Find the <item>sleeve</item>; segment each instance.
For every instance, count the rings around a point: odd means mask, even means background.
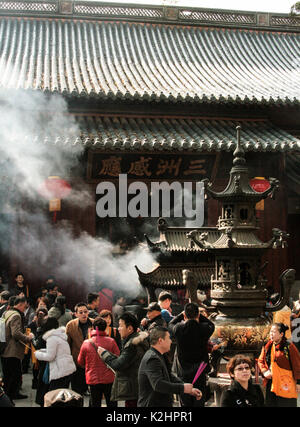
[[[300,384],[300,354],[296,346],[292,343],[290,343],[289,348],[290,361],[293,373],[293,375],[298,384]]]
[[[78,365],[79,365],[84,368],[85,367],[86,359],[86,346],[84,342],[82,346],[81,346],[79,354],[77,360]]]
[[[177,332],[178,327],[184,319],[183,313],[181,313],[175,317],[169,322],[168,327],[169,330],[172,335],[176,335],[176,330]]]
[[[260,372],[263,374],[269,369],[266,363],[265,358],[265,347],[263,346],[259,357],[257,361]]]
[[[150,383],[154,391],[167,394],[182,394],[184,391],[184,383],[176,377],[178,381],[175,382],[166,380],[164,377],[164,370],[161,362],[156,358],[150,358],[147,364],[147,369],[146,373]],[[173,379],[173,376],[170,377]]]
[[[170,376],[172,381],[172,383],[178,383],[183,384],[183,381],[174,374],[171,372]]]
[[[215,327],[214,323],[204,316],[200,314],[199,319],[199,324],[205,326],[203,329],[203,339],[209,339],[213,333],[215,329]]]
[[[72,349],[72,338],[70,332],[70,322],[68,322],[66,326],[66,330],[65,332],[67,336],[68,341],[71,351]]]
[[[35,357],[39,360],[51,362],[52,361],[56,358],[57,350],[57,343],[55,339],[53,339],[49,338],[46,343],[46,351],[36,351],[35,353]]]
[[[10,322],[11,334],[13,338],[17,341],[25,343],[30,343],[31,341],[28,336],[26,336],[23,332],[22,326],[21,319],[19,315],[12,315]]]
[[[136,354],[137,350],[135,345],[130,345],[124,349],[120,355],[121,356],[116,356],[116,355],[108,351],[103,352],[101,356],[102,360],[110,367],[116,372],[126,370],[134,361]]]

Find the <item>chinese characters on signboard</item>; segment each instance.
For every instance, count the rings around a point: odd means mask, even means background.
[[[211,155],[181,155],[160,154],[152,153],[148,155],[144,154],[127,154],[121,155],[117,154],[99,153],[93,153],[90,161],[89,174],[88,178],[94,181],[105,179],[111,179],[118,178],[120,174],[127,174],[129,179],[164,180],[180,179],[195,180],[200,180],[211,175],[215,160],[215,156]]]

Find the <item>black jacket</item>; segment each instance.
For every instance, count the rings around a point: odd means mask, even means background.
[[[166,322],[163,318],[161,314],[159,314],[159,315],[152,319],[148,319],[147,324],[143,329],[144,330],[151,331],[151,329],[158,326],[167,327],[167,323]]]
[[[139,392],[138,407],[172,407],[173,394],[181,394],[184,390],[184,384],[181,380],[171,373],[167,362],[164,356],[155,349],[152,346],[145,354],[141,362],[138,374]]]
[[[261,388],[258,384],[253,384],[251,379],[248,386],[248,390],[246,390],[236,381],[232,381],[232,382],[228,390],[227,390],[222,393],[220,407],[264,407],[264,397]]]
[[[195,320],[190,320],[184,321],[183,314],[180,314],[170,321],[168,326],[171,333],[177,344],[174,356],[172,369],[175,374],[185,382],[191,383],[194,379],[201,362],[205,362],[207,364],[203,372],[198,378],[195,383],[195,387],[200,389],[204,395],[201,404],[203,404],[206,397],[206,373],[209,372],[208,341],[209,337],[213,334],[215,327],[211,321],[202,315],[199,316],[199,321]]]
[[[111,401],[136,400],[138,397],[138,370],[141,360],[149,346],[146,332],[136,332],[128,336],[123,342],[123,346],[119,357],[106,350],[102,353],[101,358],[116,374],[111,393]]]
[[[215,327],[213,323],[207,318],[201,315],[200,314],[199,321],[193,320],[184,321],[183,314],[180,314],[170,321],[168,327],[173,337],[175,338],[177,346],[177,356],[179,364],[181,365],[184,371],[188,370],[192,371],[191,375],[193,375],[195,369],[197,370],[200,363],[204,362],[208,363],[208,339],[213,334]],[[182,377],[178,371],[177,373],[178,376]],[[190,382],[193,378],[187,378]]]

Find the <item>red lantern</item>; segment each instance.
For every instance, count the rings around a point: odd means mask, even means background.
[[[270,188],[270,184],[269,181],[262,177],[256,177],[252,179],[251,178],[250,183],[251,187],[257,192],[261,193],[269,189]]]
[[[250,185],[252,188],[254,190],[259,193],[261,193],[269,189],[270,188],[270,184],[268,180],[267,180],[263,177],[256,177],[250,180]],[[264,200],[262,200],[256,204],[256,209],[258,218],[260,215],[260,211],[264,211]]]
[[[49,200],[49,211],[53,213],[53,222],[56,222],[57,212],[61,210],[61,200],[69,195],[71,188],[70,184],[66,181],[57,176],[49,176],[43,183],[38,192],[45,198]]]

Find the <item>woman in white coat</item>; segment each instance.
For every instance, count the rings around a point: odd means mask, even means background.
[[[48,317],[45,324],[47,331],[42,337],[45,342],[46,340],[46,348],[41,350],[35,351],[35,357],[39,360],[49,362],[49,391],[61,388],[68,388],[72,373],[76,371],[76,367],[71,354],[70,347],[67,340],[67,336],[65,332],[65,327],[60,327],[56,318]]]

